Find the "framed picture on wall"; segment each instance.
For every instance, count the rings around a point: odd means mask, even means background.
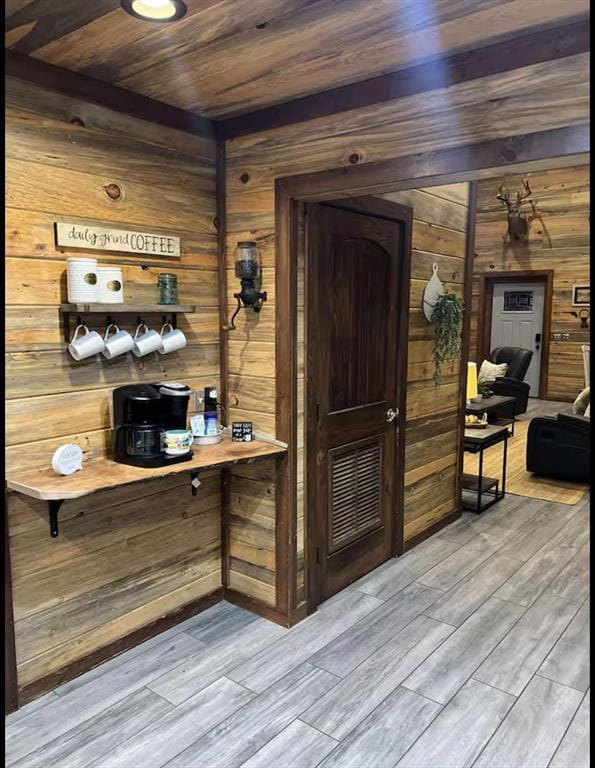
[[[573,286],[572,302],[573,306],[590,306],[590,286],[581,285]]]

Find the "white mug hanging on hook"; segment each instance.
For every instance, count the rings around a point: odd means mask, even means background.
[[[119,328],[115,323],[110,323],[108,326],[104,335],[104,341],[105,347],[102,354],[108,359],[112,359],[120,355],[125,354],[133,349],[134,345],[134,340],[128,332]],[[114,330],[114,334],[109,334],[112,329]]]
[[[79,361],[95,355],[104,351],[105,347],[104,341],[100,334],[95,331],[91,331],[84,323],[80,323],[76,328],[71,342],[68,347],[68,351],[75,361]],[[84,330],[83,335],[79,337],[79,331]]]
[[[438,276],[438,267],[437,263],[433,263],[432,268],[432,275],[430,279],[427,283],[424,290],[422,305],[424,315],[427,321],[431,322],[432,315],[437,298],[445,293],[444,288]]]
[[[162,336],[155,330],[150,330],[145,323],[141,322],[137,327],[134,337],[134,341],[133,352],[135,356],[140,357],[155,352],[160,349],[162,342]]]
[[[161,336],[161,346],[159,350],[160,354],[167,354],[185,347],[187,342],[186,338],[183,332],[178,329],[174,329],[171,323],[167,322],[162,326],[160,334]]]

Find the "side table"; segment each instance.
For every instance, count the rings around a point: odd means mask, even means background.
[[[488,398],[477,403],[467,403],[465,410],[466,414],[473,414],[481,418],[483,413],[487,413],[489,423],[502,426],[511,424],[511,436],[514,436],[514,432],[516,412],[516,399],[513,397],[497,395],[493,395]]]
[[[479,455],[479,471],[477,476],[464,473],[462,483],[463,496],[462,501],[463,507],[479,514],[501,500],[505,495],[507,456],[507,446],[510,433],[506,426],[488,425],[485,429],[466,428],[464,432],[464,451]],[[503,443],[503,458],[501,482],[497,478],[483,477],[484,451],[488,448]],[[471,495],[473,500],[465,499],[465,492]],[[484,496],[489,497],[488,501],[483,501]]]

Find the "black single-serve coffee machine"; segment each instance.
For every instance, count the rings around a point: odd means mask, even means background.
[[[113,458],[116,462],[142,467],[160,467],[191,459],[193,451],[180,455],[171,455],[164,452],[163,433],[168,430],[186,430],[189,399],[193,391],[188,385],[172,382],[164,382],[159,384],[127,385],[114,389],[112,394]]]

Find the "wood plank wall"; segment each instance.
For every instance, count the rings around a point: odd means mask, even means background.
[[[6,159],[6,378],[7,460],[8,468],[47,467],[54,449],[65,442],[77,442],[88,457],[103,455],[109,450],[108,398],[113,387],[124,383],[176,379],[200,388],[219,381],[218,285],[215,216],[215,147],[211,141],[135,119],[10,79],[7,86]],[[50,539],[46,505],[18,495],[9,496],[9,525],[13,578],[18,680],[21,689],[221,587],[221,507],[219,475],[207,475],[196,499],[186,477],[172,478],[116,489],[64,504],[60,512],[60,536]],[[157,361],[124,358],[109,362],[100,358],[77,364],[69,358],[62,338],[58,305],[66,299],[65,258],[73,253],[54,247],[53,221],[71,218],[83,222],[99,222],[181,236],[182,256],[179,262],[122,254],[95,253],[99,262],[123,265],[126,301],[155,303],[157,272],[167,270],[178,275],[180,301],[197,305],[198,313],[178,318],[189,342],[187,348]],[[110,200],[103,188],[116,182],[124,192],[119,200]],[[133,330],[137,318],[125,317],[122,326]],[[150,325],[159,326],[162,316],[146,316]]]
[[[532,216],[530,206],[525,207],[529,215],[529,236],[526,243],[511,243],[507,236],[507,213],[495,196],[501,183],[512,191],[522,188],[522,176],[508,175],[479,182],[474,265],[473,302],[470,359],[477,358],[478,306],[478,281],[481,274],[487,275],[493,271],[554,270],[549,370],[547,381],[547,399],[572,402],[584,386],[584,372],[581,345],[589,343],[589,329],[581,329],[580,319],[574,315],[579,308],[572,306],[572,285],[590,285],[589,259],[590,241],[590,174],[588,165],[528,174],[538,216]],[[571,337],[566,341],[555,341],[552,335],[567,332]]]
[[[271,298],[258,316],[244,312],[236,331],[230,334],[229,361],[231,418],[249,418],[258,430],[275,433],[275,303],[274,288],[275,266],[275,215],[274,186],[275,178],[350,166],[353,162],[365,163],[512,135],[589,122],[588,55],[579,55],[478,79],[426,93],[244,136],[226,142],[226,191],[228,268],[232,270],[234,245],[240,239],[257,239],[264,261],[263,287]],[[262,549],[253,546],[248,561],[237,559],[229,575],[271,605],[275,602],[273,536],[269,528],[263,540],[260,526],[245,517],[241,528],[230,528],[230,549],[239,536],[262,542]],[[274,468],[266,478],[232,478],[232,487],[240,481],[244,499],[251,498],[253,504],[274,498]],[[420,490],[420,505],[433,492]],[[250,572],[250,585],[240,568]],[[230,287],[238,284],[232,277]]]
[[[464,285],[469,186],[467,182],[385,194],[380,197],[410,206],[413,210],[408,357],[405,445],[404,543],[421,533],[456,509],[456,481],[458,416],[460,400],[460,359],[446,364],[442,368],[442,382],[438,387],[433,382],[434,368],[432,353],[434,326],[426,321],[421,308],[424,287],[431,276],[433,263],[438,264],[438,273],[446,290],[463,297]]]

